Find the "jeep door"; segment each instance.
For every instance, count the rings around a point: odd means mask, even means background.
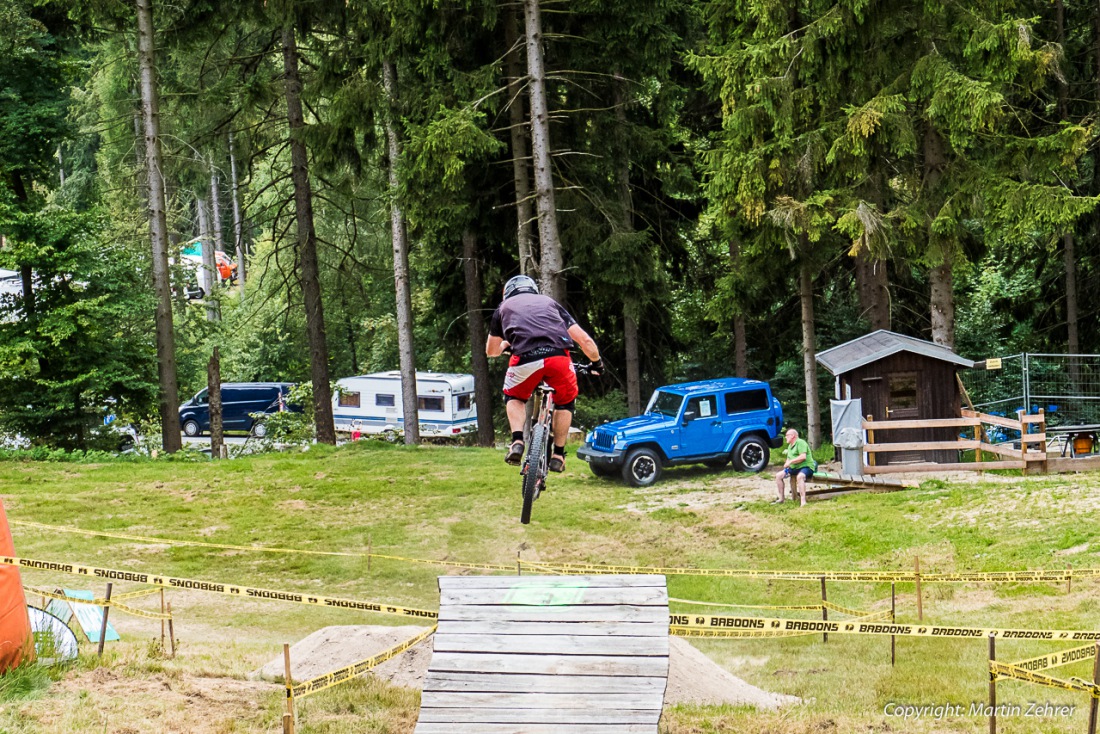
[[[691,396],[687,401],[681,418],[680,439],[677,447],[674,447],[673,458],[719,454],[725,450],[725,432],[722,418],[719,414],[717,395]]]

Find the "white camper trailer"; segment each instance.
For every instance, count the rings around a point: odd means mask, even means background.
[[[357,426],[363,434],[377,434],[401,429],[403,425],[401,378],[398,370],[339,379],[336,383],[340,389],[333,397],[333,409],[336,431],[353,432]],[[468,374],[416,372],[420,436],[435,437],[450,437],[477,430],[477,414],[474,399],[474,377]]]

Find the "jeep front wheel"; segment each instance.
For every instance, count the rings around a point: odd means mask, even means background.
[[[770,452],[765,443],[758,436],[747,436],[738,441],[733,452],[733,461],[736,470],[743,472],[758,473],[767,467],[770,457]]]
[[[645,487],[653,485],[659,478],[661,474],[661,458],[656,452],[648,448],[637,448],[628,455],[622,470],[622,475],[625,482],[634,487]]]

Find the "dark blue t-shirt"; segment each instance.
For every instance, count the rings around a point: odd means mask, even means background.
[[[526,356],[546,356],[563,353],[573,344],[567,330],[577,322],[564,308],[551,298],[542,294],[519,293],[503,301],[493,314],[489,330],[490,335],[507,340],[511,345],[512,351],[522,359]]]

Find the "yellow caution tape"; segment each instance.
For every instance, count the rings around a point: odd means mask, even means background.
[[[167,588],[210,592],[251,599],[287,602],[424,619],[438,619],[438,612],[373,602],[286,591],[271,590],[217,582],[205,581],[130,571],[125,571],[85,566],[77,564],[0,556],[0,565],[16,566],[22,569],[50,571],[106,580],[133,582]]]
[[[993,628],[981,628],[889,623],[864,621],[859,619],[834,621],[773,618],[675,614],[670,616],[670,628],[709,631],[708,637],[738,637],[744,635],[727,633],[749,631],[826,633],[865,635],[886,635],[962,639],[968,638],[985,639],[991,636],[1002,639],[1033,640],[1100,640],[1100,630],[1052,630]]]
[[[750,639],[775,638],[782,638],[815,635],[819,633],[812,632],[773,631],[765,630],[724,630],[720,631],[682,627],[670,627],[670,635],[679,637],[690,638]]]
[[[701,576],[773,580],[811,581],[823,579],[837,581],[878,582],[915,582],[919,575],[912,571],[807,571],[662,567],[625,566],[595,564],[524,562],[524,566],[542,570],[554,570],[572,575],[626,574],[647,574]],[[988,582],[997,583],[1063,582],[1067,580],[1100,577],[1100,568],[1084,569],[1064,569],[1019,571],[948,573],[921,573],[918,578],[925,583],[959,583]]]
[[[914,582],[919,577],[914,571],[808,571],[627,566],[616,566],[599,564],[547,563],[522,560],[518,565],[543,572],[561,574],[647,574],[705,576],[767,580],[820,580],[870,582]],[[512,572],[516,570],[516,564],[490,564],[416,558],[374,553],[298,549],[249,545],[236,545],[88,530],[64,526],[55,526],[28,521],[9,520],[9,524],[49,531],[149,543],[283,554],[366,558],[471,570]],[[920,573],[920,581],[928,583],[975,583],[984,582],[1001,583],[1064,582],[1068,580],[1100,577],[1100,568],[1021,571],[945,573]]]
[[[289,698],[302,698],[351,680],[416,645],[435,632],[437,626],[431,628],[375,656],[340,669],[292,686],[287,685],[287,694]]]
[[[94,598],[89,600],[68,596],[61,593],[51,592],[37,587],[23,586],[24,590],[31,594],[51,599],[80,604],[85,604],[102,607],[109,607],[124,613],[144,618],[159,620],[173,619],[170,614],[143,610],[120,603],[113,596],[111,600],[100,598]]]
[[[818,611],[822,608],[820,603],[811,605],[794,605],[790,606],[760,605],[729,604],[713,602],[707,602],[674,598],[670,597],[668,601],[686,604],[713,607],[753,609],[772,610],[795,611]]]
[[[142,589],[124,593],[116,594],[112,596],[112,600],[127,600],[146,596],[157,593],[161,591],[160,587],[152,587],[150,588]]]
[[[1088,693],[1093,698],[1100,699],[1100,685],[1078,678],[1065,680],[1025,670],[1014,665],[990,660],[989,665],[991,681],[996,681],[1009,679],[1029,682],[1048,687]]]
[[[1094,644],[1060,651],[1046,655],[1011,663],[1013,667],[1032,672],[1068,665],[1085,660],[1094,660],[1098,646]]]
[[[828,610],[854,617],[864,617],[870,615],[877,615],[882,613],[874,613],[846,608],[827,601],[823,601],[820,606]]]
[[[99,531],[94,531],[62,526],[54,526],[27,521],[8,520],[10,525],[35,528],[48,531],[132,541],[171,545],[201,547],[215,549],[247,551],[299,555],[334,556],[398,561],[411,563],[473,570],[512,571],[516,570],[516,565],[494,564],[482,564],[411,558],[373,553],[295,549],[277,547],[234,545],[191,540],[174,539]]]

